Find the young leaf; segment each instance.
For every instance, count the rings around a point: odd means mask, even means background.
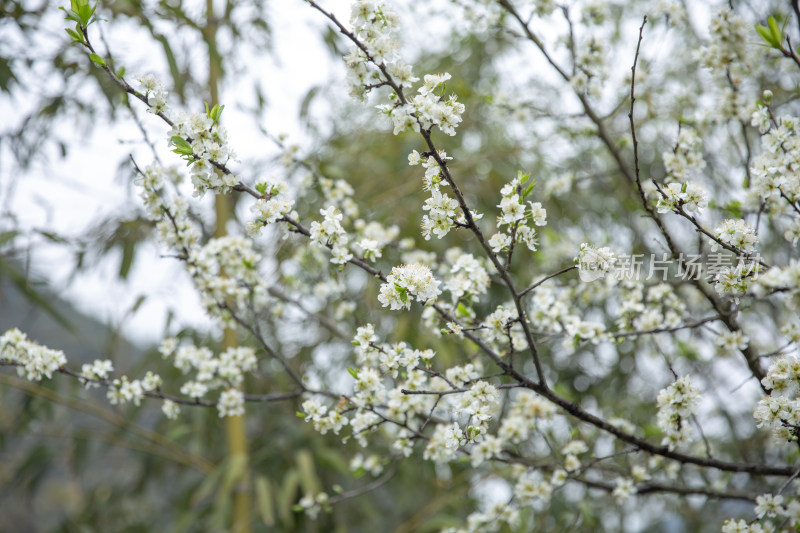
[[[173,136],[170,141],[175,147],[174,153],[181,155],[193,155],[193,151],[191,146],[186,140],[179,136]]]
[[[768,19],[768,23],[771,34],[774,40],[779,47],[782,40],[782,33],[774,17],[769,15]]]
[[[64,7],[60,7],[58,8],[66,13],[65,19],[73,21],[77,23],[78,27],[80,27],[80,21],[81,23],[79,16],[73,11],[75,10],[67,11]]]
[[[72,39],[72,42],[75,43],[83,44],[84,42],[83,36],[79,33],[74,30],[67,28],[65,30]]]
[[[534,188],[537,182],[533,181],[528,185],[522,194],[522,198],[526,197],[531,193]]]
[[[768,27],[758,24],[756,26],[756,30],[765,42],[771,47],[780,50],[782,49],[781,43],[782,35],[773,16],[768,17]]]
[[[216,104],[212,110],[212,115],[211,117],[214,123],[215,123],[219,122],[220,118],[225,106],[224,105],[220,106]]]
[[[89,56],[92,61],[98,65],[102,67],[106,67],[106,63],[105,61],[102,57],[95,53],[91,53]]]

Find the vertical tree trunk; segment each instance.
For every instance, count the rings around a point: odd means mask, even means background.
[[[229,416],[224,419],[228,449],[228,459],[231,465],[242,465],[238,480],[234,483],[230,532],[235,533],[251,533],[251,515],[250,482],[248,466],[248,451],[246,429],[244,416]],[[219,104],[219,83],[221,76],[220,60],[216,45],[217,18],[214,9],[214,0],[206,0],[206,15],[205,38],[208,47],[209,71],[208,85],[209,95],[209,107]],[[232,206],[229,196],[217,195],[215,199],[216,225],[214,237],[224,237],[227,233],[226,225],[232,217]],[[222,350],[234,347],[237,342],[235,331],[227,327],[223,333]]]

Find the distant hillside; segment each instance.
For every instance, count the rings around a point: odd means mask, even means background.
[[[99,358],[104,359],[114,356],[115,362],[133,361],[141,355],[142,350],[118,335],[113,329],[93,318],[85,315],[57,296],[45,286],[37,285],[35,289],[61,317],[67,321],[68,327],[61,323],[51,314],[25,296],[13,282],[0,276],[0,333],[15,327],[25,332],[31,338],[47,346],[63,350],[71,363],[79,364]],[[124,364],[119,368],[124,369]]]

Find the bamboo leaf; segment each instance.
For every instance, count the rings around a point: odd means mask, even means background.
[[[265,476],[258,476],[255,481],[255,488],[257,507],[262,520],[266,526],[275,526],[275,514],[272,499],[272,490],[270,482]]]

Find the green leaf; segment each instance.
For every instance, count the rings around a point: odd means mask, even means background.
[[[781,34],[773,17],[769,17],[768,22],[769,28],[766,27],[759,24],[756,25],[756,30],[765,42],[771,47],[780,50],[781,48]],[[777,28],[777,34],[775,31]]]
[[[351,368],[348,367],[347,370],[350,375],[355,379],[358,379],[358,370]]]
[[[146,295],[139,295],[136,300],[130,311],[132,313],[136,313],[144,302],[146,301],[147,297]]]
[[[321,482],[316,472],[314,458],[309,449],[301,449],[296,453],[295,458],[300,480],[300,484],[304,492],[314,494],[321,492]]]
[[[217,468],[205,477],[203,481],[196,490],[192,493],[190,501],[195,505],[208,497],[216,491],[221,480],[226,471],[228,466],[226,462],[222,462]]]
[[[292,468],[284,477],[279,491],[275,496],[278,509],[278,515],[285,527],[284,531],[294,530],[294,519],[292,515],[293,504],[296,500],[297,492],[300,486],[300,477],[296,469]]]
[[[275,515],[271,493],[272,491],[269,480],[264,476],[257,476],[255,483],[255,490],[258,510],[262,520],[266,526],[275,526]]]
[[[172,136],[170,141],[175,147],[174,153],[182,155],[193,155],[193,151],[191,146],[186,140],[179,136]]]
[[[105,61],[102,57],[95,53],[91,53],[89,56],[92,61],[98,65],[102,67],[106,67],[106,63]]]
[[[88,26],[92,21],[92,17],[96,8],[96,5],[92,7],[86,2],[81,5],[77,12],[79,14],[83,26]]]
[[[169,68],[173,84],[173,88],[176,94],[183,96],[185,81],[178,64],[177,60],[169,42],[165,36],[155,32],[149,24],[148,26],[156,40],[161,43]]]
[[[224,105],[221,106],[215,105],[214,109],[212,109],[212,113],[213,115],[212,117],[215,123],[220,121],[221,115],[225,107]]]
[[[207,116],[215,123],[217,123],[221,116],[224,106],[214,105],[213,108],[209,109],[209,104],[205,101],[205,107]]]
[[[69,11],[65,8],[60,6],[59,9],[63,11],[66,14],[65,17],[67,20],[71,20],[80,23],[79,17],[78,16],[74,9],[74,3],[73,5],[73,9],[70,9]]]
[[[533,181],[528,187],[526,187],[522,194],[522,198],[526,197],[531,193],[534,188],[537,182]]]
[[[135,254],[135,242],[127,239],[122,245],[122,254],[119,271],[119,277],[122,279],[127,279],[132,265]]]
[[[226,461],[227,467],[222,478],[221,484],[217,484],[216,505],[222,505],[227,502],[234,489],[235,484],[241,479],[247,465],[247,458],[242,454],[234,454],[229,456]]]
[[[64,29],[72,39],[72,42],[75,43],[83,44],[84,40],[82,35],[76,31],[68,28]]]
[[[782,40],[782,33],[774,17],[769,15],[768,22],[769,28],[773,38],[779,47]]]

